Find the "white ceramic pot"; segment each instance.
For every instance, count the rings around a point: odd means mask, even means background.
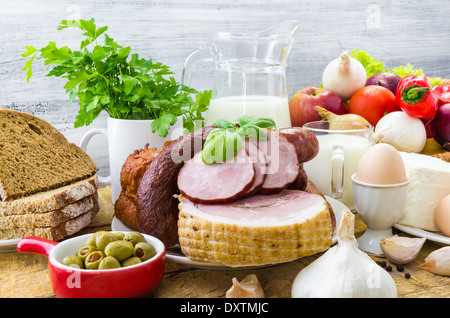
[[[88,144],[92,137],[98,134],[105,135],[108,139],[109,162],[110,170],[110,175],[105,177],[98,176],[101,184],[111,184],[112,200],[114,204],[119,196],[121,191],[120,178],[121,169],[128,156],[136,150],[144,148],[148,142],[150,148],[161,148],[167,140],[172,140],[177,138],[183,134],[183,127],[182,118],[179,118],[177,122],[171,127],[167,136],[163,137],[159,136],[157,132],[152,133],[151,128],[152,120],[134,120],[118,119],[109,117],[107,121],[108,125],[106,129],[99,128],[90,130],[82,137],[80,144],[80,148],[86,152]]]

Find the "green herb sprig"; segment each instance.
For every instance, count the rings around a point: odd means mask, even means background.
[[[183,116],[183,125],[188,131],[192,131],[204,125],[204,119],[202,113],[208,109],[212,91],[205,91],[201,92],[177,82],[168,66],[161,63],[156,63],[149,59],[139,58],[138,54],[130,54],[132,48],[121,46],[105,33],[107,26],[97,27],[94,19],[88,20],[62,20],[57,29],[76,28],[80,29],[85,37],[81,42],[79,50],[74,51],[67,46],[57,47],[55,42],[49,42],[47,46],[37,49],[32,46],[26,46],[26,52],[20,56],[29,58],[22,70],[26,71],[27,83],[32,75],[32,64],[35,60],[44,59],[44,65],[55,65],[46,76],[53,76],[67,79],[64,87],[71,103],[78,97],[80,108],[74,124],[75,127],[88,126],[94,121],[102,110],[106,111],[110,117],[121,119],[154,119],[151,128],[153,132],[157,131],[160,136],[166,137],[171,126],[176,123],[179,116]],[[99,41],[103,34],[103,44]],[[195,94],[195,100],[190,96]]]
[[[215,122],[213,126],[220,126],[213,129],[207,136],[202,153],[202,161],[208,164],[219,163],[224,162],[228,159],[236,155],[242,148],[245,138],[253,138],[267,140],[268,136],[262,128],[272,129],[276,128],[275,122],[269,118],[259,118],[252,116],[245,115],[238,118],[235,123],[224,119],[220,119]]]

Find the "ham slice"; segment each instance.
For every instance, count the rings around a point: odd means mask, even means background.
[[[329,206],[325,199],[320,195],[296,190],[284,190],[279,193],[268,195],[257,195],[237,200],[232,203],[213,205],[195,203],[180,195],[178,228],[179,242],[183,253],[190,259],[195,261],[222,264],[233,267],[272,264],[290,261],[326,250],[332,243],[332,227]]]
[[[198,152],[194,157],[186,162],[179,172],[177,183],[181,194],[194,202],[212,204],[230,202],[240,197],[248,191],[253,184],[255,176],[254,164],[243,147],[235,156],[222,163],[205,164],[202,160],[202,153]]]
[[[268,165],[267,174],[263,184],[260,190],[261,193],[266,194],[277,193],[288,187],[297,178],[299,171],[299,164],[296,150],[293,144],[285,137],[276,131],[265,129],[268,139],[266,140],[258,139],[260,140],[250,139],[250,141],[256,144],[258,148],[264,152]]]
[[[243,196],[250,196],[254,194],[260,190],[266,178],[268,167],[267,160],[265,155],[263,151],[259,149],[256,145],[248,141],[245,141],[245,148],[247,153],[252,161],[254,165],[255,175],[254,181],[252,185],[248,191]]]

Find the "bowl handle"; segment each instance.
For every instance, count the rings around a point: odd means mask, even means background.
[[[58,242],[52,241],[40,237],[30,236],[22,239],[18,242],[17,247],[17,251],[23,253],[36,253],[44,255],[48,257],[50,253],[54,246],[58,245]]]

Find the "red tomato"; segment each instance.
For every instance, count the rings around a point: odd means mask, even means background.
[[[371,125],[375,126],[382,117],[387,113],[401,110],[397,105],[395,99],[395,95],[387,88],[377,85],[369,85],[360,89],[353,95],[349,101],[347,111],[351,113],[359,115],[365,118]]]

